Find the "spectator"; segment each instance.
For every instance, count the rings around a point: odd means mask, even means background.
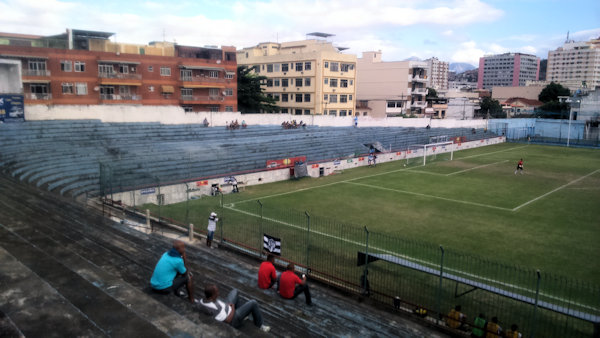
[[[373,154],[375,153],[375,149],[373,145],[370,145],[369,152],[369,154]]]
[[[239,193],[238,184],[236,178],[234,176],[230,176],[230,182],[232,185],[232,192],[235,193]]]
[[[447,316],[445,320],[447,324],[450,328],[464,330],[466,330],[466,317],[461,311],[461,306],[456,304],[455,308],[450,311]]]
[[[211,213],[208,220],[207,235],[206,242],[208,247],[212,249],[212,242],[216,228],[217,223],[219,219],[218,218],[216,213],[215,212],[211,212]]]
[[[295,273],[295,266],[293,263],[289,263],[286,270],[281,274],[279,284],[279,292],[281,296],[286,299],[295,299],[299,294],[304,293],[306,304],[310,306],[312,305],[312,302],[309,288],[306,282],[306,275],[303,275],[301,280]]]
[[[512,324],[511,327],[511,329],[506,332],[505,337],[508,338],[522,338],[522,334],[518,331],[518,327],[516,324]]]
[[[162,294],[168,294],[172,292],[177,295],[182,296],[185,294],[182,289],[185,284],[189,301],[194,304],[192,276],[187,267],[187,263],[185,249],[185,244],[181,241],[177,240],[173,242],[173,246],[170,250],[163,254],[157,263],[150,281],[151,287],[154,292]]]
[[[264,289],[270,289],[277,281],[277,277],[276,270],[274,264],[274,255],[268,254],[267,258],[260,266],[258,274],[258,284],[259,288]]]
[[[484,314],[480,313],[474,320],[474,322],[472,330],[472,337],[484,337],[485,330],[486,326],[486,320]]]
[[[247,124],[246,124],[245,120],[243,120],[241,125],[243,129],[246,129],[247,128]]]
[[[235,328],[241,327],[245,319],[251,314],[255,326],[268,333],[271,327],[264,325],[262,315],[258,304],[255,300],[251,300],[240,306],[239,301],[238,292],[235,288],[230,292],[224,302],[218,299],[219,291],[215,284],[205,286],[205,298],[198,302],[200,310],[209,315],[213,316],[215,320],[228,323]]]
[[[358,116],[355,116],[354,119],[354,127],[356,128],[358,125]]]
[[[203,123],[204,127],[208,127],[209,125],[209,123],[207,119],[208,118],[204,118]]]
[[[374,160],[374,156],[371,152],[368,156],[368,165],[371,166],[373,164]]]
[[[486,328],[486,338],[500,338],[502,335],[502,329],[500,325],[498,323],[498,319],[497,317],[493,317],[490,322],[487,323]]]

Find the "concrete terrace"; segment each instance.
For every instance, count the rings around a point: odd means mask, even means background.
[[[196,282],[195,293],[200,297],[203,283],[216,283],[224,294],[234,287],[240,290],[243,299],[254,298],[260,303],[266,324],[273,326],[269,334],[262,333],[248,321],[239,331],[195,311],[189,303],[174,296],[163,296],[150,293],[147,284],[157,258],[169,248],[172,237],[179,234],[145,233],[107,219],[95,209],[78,204],[71,200],[17,181],[10,176],[0,176],[0,189],[3,193],[0,199],[0,336],[57,337],[85,336],[146,337],[230,337],[234,336],[321,337],[441,337],[445,335],[427,327],[427,323],[396,313],[380,304],[362,302],[316,283],[311,284],[315,307],[306,307],[301,297],[293,301],[283,301],[272,290],[262,291],[256,287],[257,260],[222,249],[208,250],[197,240],[187,250]]]

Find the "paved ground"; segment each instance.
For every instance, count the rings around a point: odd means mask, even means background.
[[[362,303],[353,298],[318,284],[311,285],[315,306],[307,307],[301,298],[285,302],[272,291],[262,291],[255,287],[258,261],[224,250],[210,250],[201,245],[188,247],[188,256],[197,281],[195,291],[200,297],[203,283],[216,283],[224,294],[234,287],[239,289],[243,299],[256,299],[262,308],[266,324],[273,326],[272,332],[267,336],[247,322],[240,331],[199,314],[191,305],[174,296],[162,296],[149,293],[147,284],[157,258],[169,248],[171,239],[176,234],[144,233],[127,226],[110,221],[95,210],[56,195],[15,182],[10,178],[0,175],[0,267],[0,335],[12,337],[24,336],[64,337],[71,336],[220,337],[242,336],[321,337],[441,337],[445,335],[410,319],[373,304]]]

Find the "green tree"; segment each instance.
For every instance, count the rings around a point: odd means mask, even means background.
[[[570,92],[569,89],[555,82],[552,82],[546,86],[540,93],[538,97],[539,101],[546,103],[554,101],[559,102],[558,96],[570,96]]]
[[[261,83],[267,80],[267,77],[255,74],[252,69],[247,66],[238,66],[237,70],[238,82],[238,87],[237,91],[238,97],[238,108],[241,113],[258,113],[262,112],[271,113],[275,112],[278,108],[275,104],[276,101],[271,97],[265,95],[261,86]]]
[[[426,96],[426,100],[438,98],[438,96],[437,91],[433,88],[427,88],[428,92]]]
[[[505,118],[506,114],[503,112],[502,107],[498,100],[493,99],[490,97],[484,97],[480,103],[480,114],[486,117],[489,112],[490,117],[497,118]]]
[[[557,83],[551,82],[539,93],[538,100],[544,103],[541,107],[538,108],[538,116],[548,118],[565,118],[570,108],[568,103],[559,101],[559,96],[570,96],[570,90],[567,88]]]

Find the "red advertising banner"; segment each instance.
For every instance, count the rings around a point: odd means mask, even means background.
[[[313,163],[312,168],[319,168],[319,164],[314,164]]]
[[[297,162],[306,162],[306,156],[299,156],[297,157],[293,157],[284,159],[274,160],[267,160],[266,163],[266,168],[269,169],[280,169],[284,168],[293,167],[296,161]]]
[[[198,181],[196,182],[196,186],[207,186],[208,184],[208,180],[204,180],[202,181]]]

